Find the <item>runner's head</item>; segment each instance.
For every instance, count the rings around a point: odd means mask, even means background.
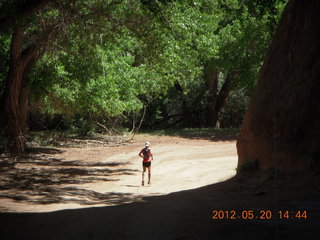
[[[145,147],[149,147],[150,145],[150,143],[149,142],[145,142]]]

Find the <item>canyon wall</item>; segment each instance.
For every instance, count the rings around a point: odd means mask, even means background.
[[[247,169],[253,168],[259,171],[266,171],[274,167],[284,173],[292,173],[298,171],[319,169],[320,163],[320,46],[320,1],[314,0],[290,0],[285,9],[270,47],[266,55],[254,95],[246,113],[242,127],[237,141],[238,161],[238,172]]]

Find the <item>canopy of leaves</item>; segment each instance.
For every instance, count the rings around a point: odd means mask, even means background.
[[[206,86],[204,80],[204,72],[206,68],[212,68],[224,75],[237,72],[237,77],[233,83],[233,91],[238,90],[248,96],[254,87],[264,55],[285,2],[275,0],[269,3],[263,1],[229,0],[209,1],[205,0],[165,1],[126,0],[122,1],[108,0],[78,0],[64,1],[52,0],[50,1],[40,1],[44,6],[34,14],[24,18],[21,9],[15,8],[10,12],[0,16],[16,16],[10,19],[13,28],[18,21],[22,22],[26,32],[24,43],[26,47],[36,42],[44,36],[50,36],[51,41],[47,42],[45,47],[47,51],[36,66],[30,77],[29,87],[32,91],[32,97],[34,106],[40,106],[41,111],[49,113],[76,114],[87,116],[116,116],[133,111],[138,113],[144,103],[150,106],[150,117],[163,119],[173,114],[181,114],[184,108],[194,108],[193,114],[199,116],[206,107]],[[0,84],[3,84],[8,68],[7,63],[10,40],[9,35],[1,34],[0,39],[2,47],[0,51],[1,60]],[[12,1],[3,1],[1,7],[2,11],[16,5]]]

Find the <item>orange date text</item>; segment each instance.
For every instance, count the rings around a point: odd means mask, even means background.
[[[235,220],[239,219],[246,220],[251,220],[255,219],[259,220],[282,219],[306,219],[308,218],[308,214],[306,210],[294,210],[296,211],[286,210],[275,211],[267,210],[213,210],[212,213],[212,220]]]

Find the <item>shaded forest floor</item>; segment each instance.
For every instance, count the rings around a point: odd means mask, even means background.
[[[273,175],[256,177],[249,179],[235,178],[237,160],[234,136],[202,134],[189,134],[180,136],[160,136],[138,135],[133,142],[121,143],[108,146],[75,148],[57,147],[45,148],[41,147],[35,148],[26,156],[13,159],[1,156],[0,195],[0,232],[4,239],[303,239],[318,239],[320,219],[320,190],[318,184],[319,174],[297,174],[294,179],[277,175],[276,182]],[[141,187],[141,160],[137,155],[145,141],[150,141],[154,157],[152,165],[152,185]],[[227,219],[226,213],[219,219],[213,219],[213,210],[236,211],[236,219]],[[288,210],[291,217],[279,219],[278,210]],[[268,210],[272,211],[271,219],[260,219],[261,213]],[[251,209],[255,215],[253,219],[245,219],[244,213]],[[295,217],[298,211],[306,211],[308,219]]]

